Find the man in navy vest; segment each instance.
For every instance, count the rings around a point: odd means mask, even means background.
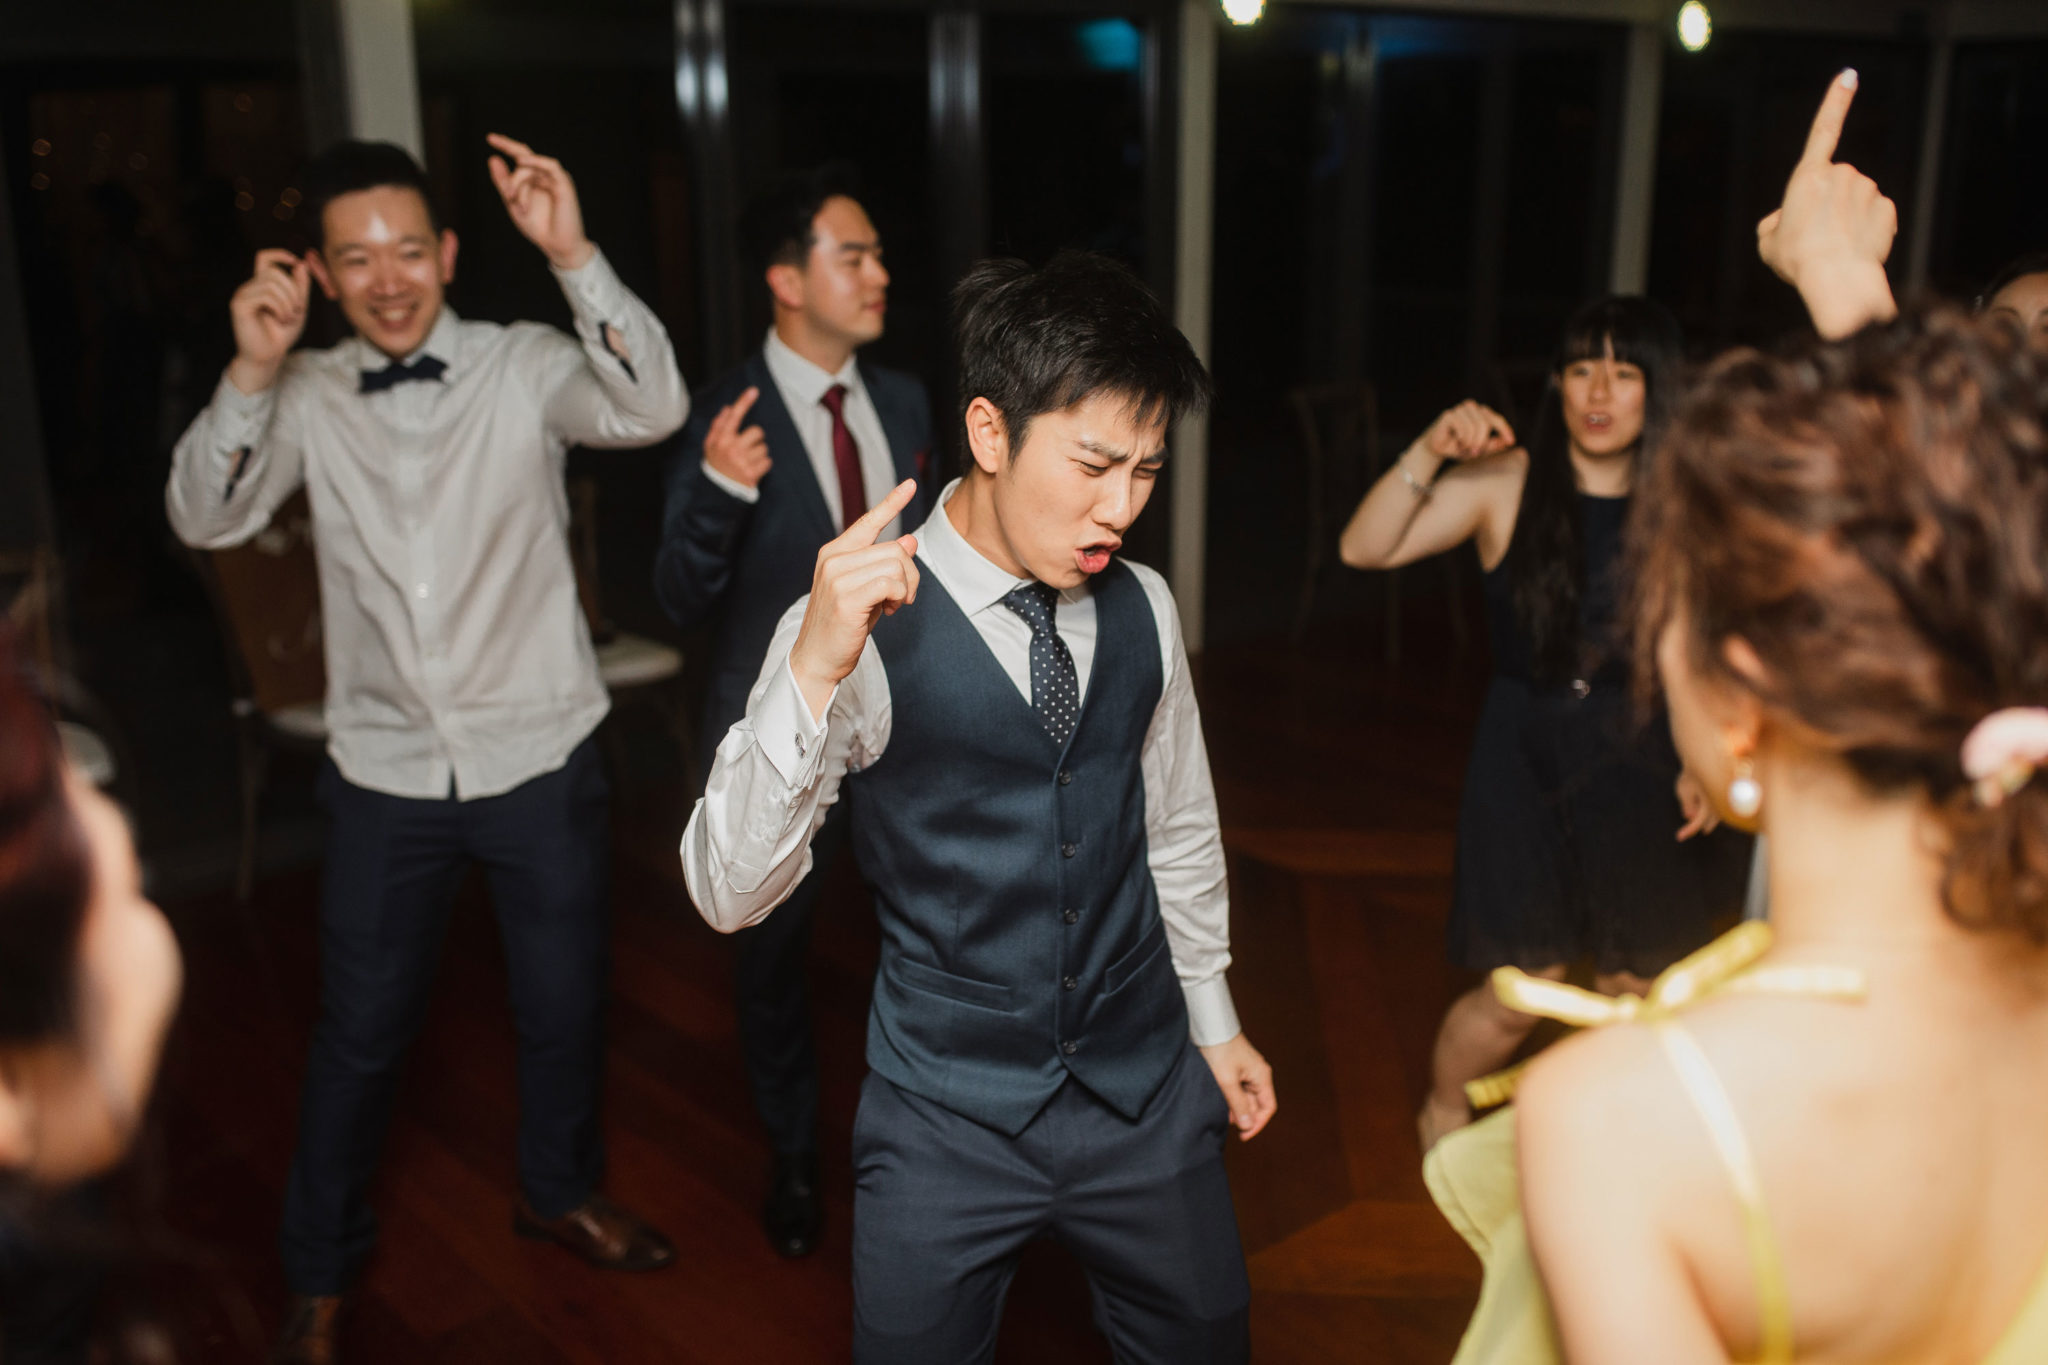
[[[914,535],[887,534],[916,491],[908,481],[818,554],[810,593],[781,618],[743,716],[725,738],[682,844],[686,879],[705,918],[726,931],[771,918],[809,870],[808,838],[848,793],[854,848],[876,895],[884,938],[868,1033],[869,1074],[855,1126],[854,1360],[871,1363],[988,1361],[1016,1258],[1033,1238],[1051,1233],[1080,1256],[1118,1360],[1220,1362],[1246,1359],[1248,1284],[1222,1157],[1225,1131],[1254,1136],[1275,1111],[1270,1069],[1241,1032],[1224,975],[1230,959],[1224,860],[1201,727],[1171,595],[1157,573],[1113,556],[1154,488],[1172,421],[1207,401],[1209,377],[1156,301],[1128,271],[1103,258],[1070,252],[1037,269],[1009,260],[977,266],[954,294],[967,472]]]
[[[809,588],[818,548],[840,534],[901,479],[918,475],[930,448],[930,408],[918,379],[856,360],[856,350],[883,332],[889,278],[877,233],[856,196],[851,168],[833,165],[786,176],[750,203],[743,226],[744,246],[768,286],[775,318],[761,350],[712,387],[685,432],[671,482],[656,572],[657,591],[669,615],[683,628],[712,623],[713,653],[701,752],[708,757],[740,715],[778,619]],[[844,815],[827,820],[813,838],[813,869],[774,918],[739,935],[734,988],[750,1087],[776,1156],[763,1221],[772,1246],[783,1256],[803,1256],[815,1247],[820,1218],[816,1141],[819,1078],[804,972],[812,919],[832,865],[846,841]]]

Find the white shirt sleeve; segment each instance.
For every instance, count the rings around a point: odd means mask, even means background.
[[[167,518],[180,541],[195,548],[222,549],[243,543],[265,528],[276,510],[303,481],[303,456],[280,394],[303,362],[295,355],[287,357],[270,387],[254,395],[244,395],[224,373],[209,405],[197,415],[176,444],[165,495]]]
[[[1147,800],[1148,856],[1170,949],[1189,1012],[1191,1038],[1200,1047],[1229,1042],[1242,1031],[1225,974],[1231,963],[1226,865],[1210,767],[1175,604],[1161,576],[1145,567],[1134,565],[1160,627],[1165,675],[1161,698],[1145,739],[1141,755]]]
[[[701,916],[723,933],[760,922],[789,896],[811,867],[810,841],[834,803],[846,774],[875,761],[886,746],[892,714],[887,678],[878,650],[870,640],[852,674],[834,691],[821,722],[813,717],[790,671],[789,660],[809,597],[795,602],[778,624],[744,714],[719,744],[703,795],[694,809],[680,848],[686,883]]]
[[[572,312],[583,355],[570,351],[559,374],[550,376],[554,386],[546,406],[549,427],[572,443],[604,448],[644,446],[665,438],[684,425],[690,410],[689,391],[679,372],[670,339],[656,315],[622,283],[600,249],[576,270],[552,269]]]

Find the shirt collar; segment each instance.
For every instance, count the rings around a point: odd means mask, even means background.
[[[403,357],[400,363],[411,364],[423,356],[432,355],[446,366],[442,376],[443,384],[452,383],[457,376],[459,364],[460,320],[455,311],[444,303],[434,324],[422,344],[413,352]],[[381,370],[394,363],[390,357],[370,343],[358,333],[351,340],[356,349],[355,364],[358,370]]]
[[[931,515],[916,532],[919,557],[940,576],[946,589],[964,613],[970,617],[1002,600],[1008,593],[1035,580],[1014,577],[984,556],[959,533],[945,509],[964,481],[956,478],[941,491]],[[1061,591],[1058,599],[1063,606],[1087,596],[1091,586],[1085,582],[1077,588]]]
[[[764,358],[772,376],[792,405],[806,409],[817,406],[833,385],[844,385],[850,393],[863,391],[856,357],[850,357],[837,373],[827,372],[789,347],[771,326],[764,344]]]

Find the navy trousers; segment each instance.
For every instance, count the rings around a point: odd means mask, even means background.
[[[470,801],[407,799],[351,785],[329,762],[321,777],[321,795],[332,819],[321,903],[321,1004],[304,1083],[298,1142],[286,1194],[281,1243],[288,1285],[297,1294],[334,1294],[346,1288],[374,1241],[376,1223],[367,1198],[388,1124],[399,1068],[423,1016],[457,883],[469,862],[485,867],[503,942],[518,1040],[518,1171],[523,1192],[538,1215],[553,1217],[581,1205],[595,1187],[603,1162],[598,1110],[602,1081],[602,1024],[609,966],[608,787],[594,743],[586,738],[563,767],[497,796]]]
[[[808,1154],[816,1150],[819,1097],[819,1070],[809,998],[808,963],[813,921],[825,887],[847,838],[847,808],[842,797],[812,839],[813,867],[791,894],[767,919],[736,934],[735,993],[742,1048],[753,1098],[774,1150],[782,1154]]]
[[[992,1360],[1004,1299],[1025,1244],[1048,1235],[1074,1252],[1090,1280],[1097,1319],[1120,1365],[1235,1365],[1248,1359],[1248,1279],[1223,1162],[1229,1111],[1207,1065],[1191,1044],[1138,1121],[1127,1120],[1071,1079],[1014,1139],[905,1091],[873,1072],[865,1082],[853,1138],[857,1182],[853,1261],[856,1365],[965,1365]]]

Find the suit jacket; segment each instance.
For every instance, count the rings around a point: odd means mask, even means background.
[[[839,534],[811,462],[760,351],[697,396],[670,475],[655,580],[657,594],[670,618],[686,630],[709,624],[712,642],[701,753],[704,762],[742,714],[779,618],[811,588],[818,549]],[[898,478],[918,478],[919,490],[901,518],[912,529],[923,521],[937,491],[932,473],[930,408],[925,389],[916,377],[860,362],[860,374],[886,434]],[[716,486],[703,471],[703,442],[711,419],[749,386],[760,390],[747,422],[764,430],[772,467],[759,484],[760,499],[751,505]]]

